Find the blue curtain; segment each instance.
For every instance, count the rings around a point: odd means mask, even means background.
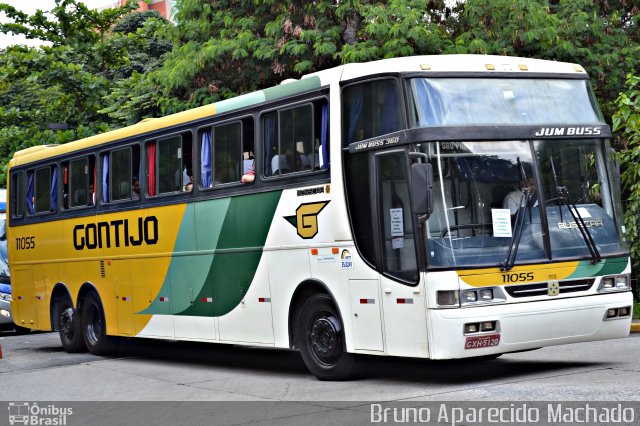
[[[322,105],[321,128],[321,140],[322,162],[320,165],[322,169],[327,169],[329,165],[328,148],[327,138],[328,128],[328,106],[326,103]]]
[[[109,202],[109,188],[108,184],[109,178],[108,180],[109,168],[109,154],[105,154],[103,158],[102,182],[102,196],[104,204]]]
[[[362,89],[359,85],[359,87],[353,89],[351,99],[349,119],[348,139],[346,142],[348,144],[354,141],[359,125],[361,118],[362,111],[363,105],[362,93]]]
[[[398,97],[396,85],[392,83],[386,83],[387,87],[386,89],[380,126],[378,134],[382,135],[390,133],[399,129],[399,118]]]
[[[29,176],[26,197],[26,201],[28,209],[30,214],[34,214],[35,212],[33,200],[34,194],[34,177],[33,173],[30,173]]]
[[[57,167],[53,165],[53,173],[50,192],[51,198],[51,210],[53,211],[57,211],[58,207],[58,202],[57,179]]]
[[[413,79],[411,82],[413,90],[413,94],[418,116],[418,120],[417,127],[438,126],[444,125],[445,115],[438,93],[429,83],[427,79]]]
[[[201,184],[203,188],[207,188],[211,187],[212,177],[211,150],[211,138],[210,131],[206,130],[202,135],[201,156]]]
[[[277,114],[273,114],[265,117],[264,124],[264,133],[265,155],[265,175],[270,176],[272,175],[271,161],[273,150],[275,146],[276,141],[277,119]]]

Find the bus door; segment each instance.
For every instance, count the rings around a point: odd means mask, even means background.
[[[382,274],[381,278],[382,300],[386,349],[387,353],[395,356],[428,357],[426,313],[426,300],[422,275],[419,271],[417,256],[417,242],[410,197],[409,160],[405,150],[374,154],[375,188],[377,205],[378,241],[381,258],[379,263]]]
[[[132,300],[132,291],[131,280],[130,259],[120,259],[107,262],[113,264],[110,268],[111,280],[114,284],[115,292],[116,307],[118,331],[121,335],[134,335],[134,310]]]

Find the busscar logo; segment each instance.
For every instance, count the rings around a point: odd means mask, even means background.
[[[321,201],[323,202],[307,203],[301,204],[296,210],[296,214],[291,216],[285,216],[284,218],[297,229],[297,234],[304,239],[310,239],[316,236],[318,232],[318,215],[329,203],[329,201]]]

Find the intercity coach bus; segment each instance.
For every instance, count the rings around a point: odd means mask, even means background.
[[[15,323],[26,328],[58,331],[65,350],[108,353],[120,336],[298,349],[308,369],[321,380],[338,380],[349,376],[357,353],[431,359],[486,358],[553,345],[625,337],[631,322],[630,263],[622,214],[618,167],[610,143],[611,132],[598,107],[585,70],[576,64],[508,57],[453,55],[397,58],[330,68],[274,87],[58,146],[35,146],[16,153],[10,163],[8,230]]]

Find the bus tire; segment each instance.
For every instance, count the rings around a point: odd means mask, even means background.
[[[58,316],[58,331],[62,345],[66,352],[73,353],[86,351],[86,347],[83,335],[82,328],[81,319],[78,311],[71,306],[70,302],[65,300],[61,304]]]
[[[345,351],[344,327],[332,299],[327,294],[317,293],[307,299],[300,309],[296,331],[296,342],[299,347],[301,356],[308,370],[320,380],[343,380],[348,378],[352,370],[354,362],[354,355]]]
[[[97,355],[105,355],[111,353],[114,349],[114,338],[106,335],[106,323],[103,309],[97,294],[89,293],[83,302],[82,307],[82,332],[86,346],[90,353]]]

